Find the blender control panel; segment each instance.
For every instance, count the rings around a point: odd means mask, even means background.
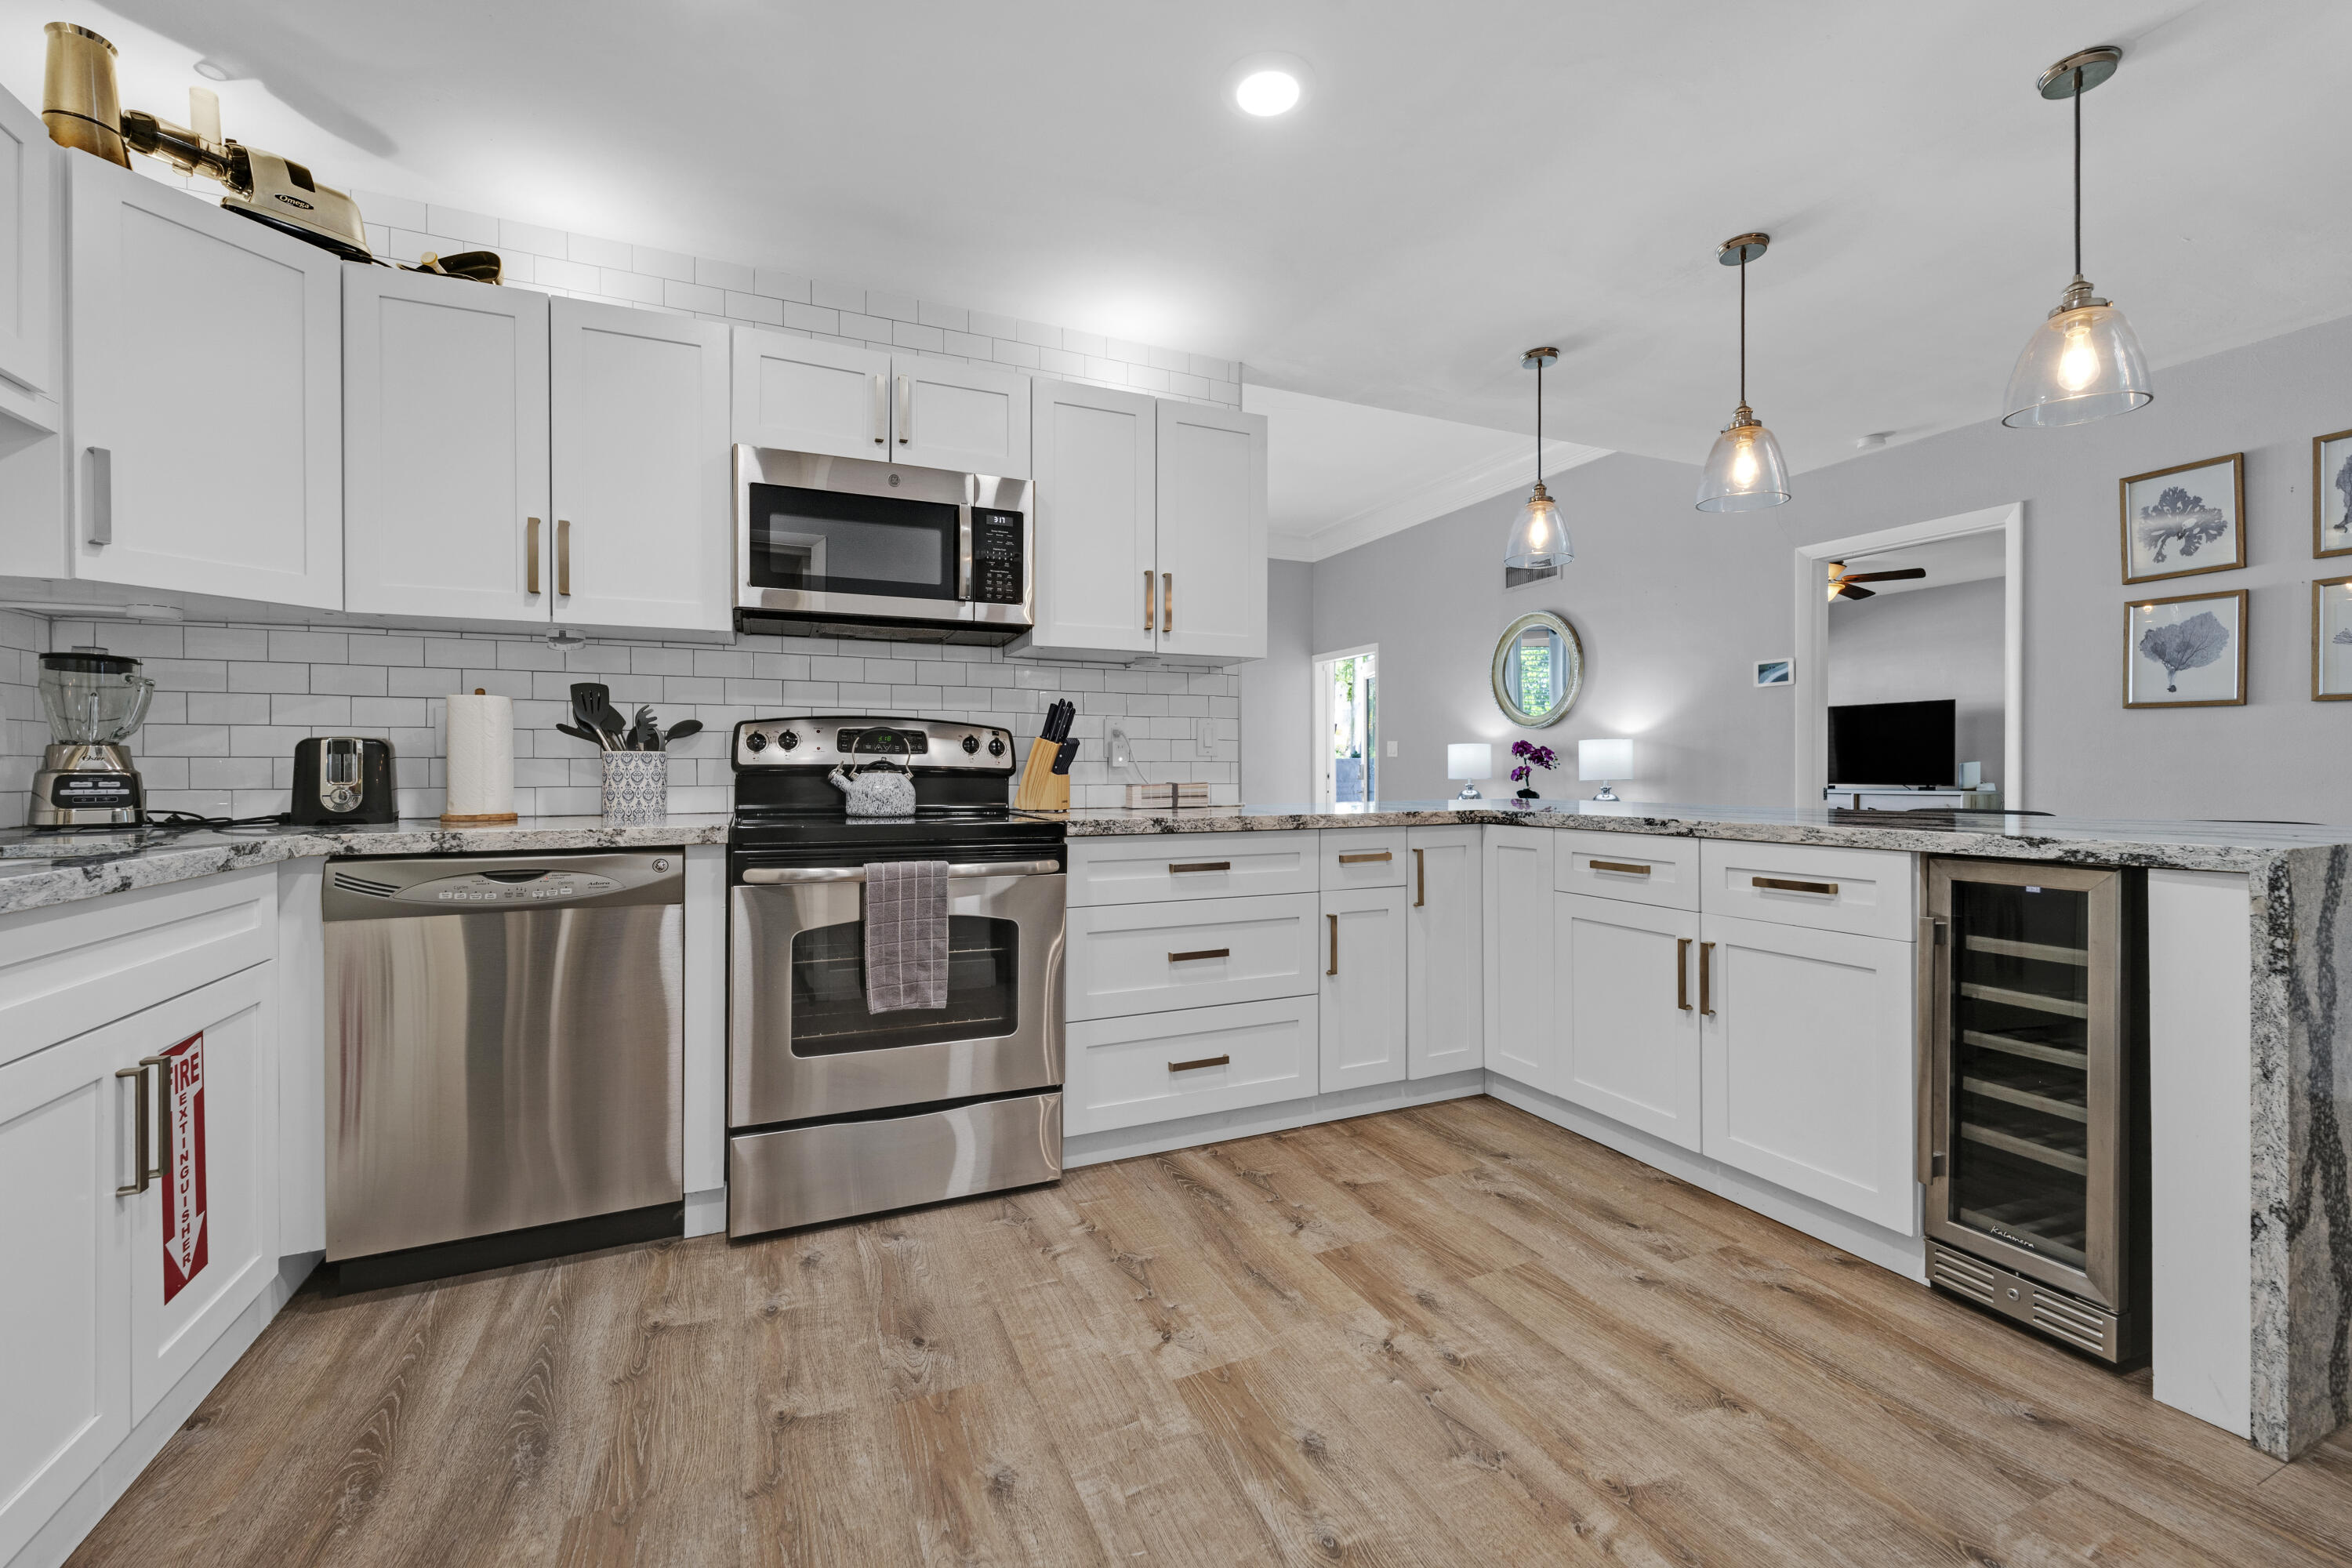
[[[120,773],[80,773],[60,774],[52,779],[48,798],[50,805],[63,809],[119,809],[133,807],[140,804],[137,780],[133,774]]]

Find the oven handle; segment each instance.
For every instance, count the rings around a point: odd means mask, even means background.
[[[750,885],[836,883],[863,883],[866,879],[865,868],[861,866],[813,868],[752,868],[742,871],[740,880]],[[1059,860],[1034,860],[949,865],[948,875],[952,879],[1058,874],[1065,868]]]

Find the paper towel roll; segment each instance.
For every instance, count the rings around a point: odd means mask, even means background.
[[[513,700],[501,695],[452,694],[446,700],[446,802],[444,815],[453,817],[511,816],[514,813]]]

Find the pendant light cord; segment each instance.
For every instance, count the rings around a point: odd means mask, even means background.
[[[1541,443],[1543,374],[1545,367],[1545,361],[1538,356],[1536,367],[1538,377],[1536,413],[1536,468],[1535,481],[1538,487],[1542,486]]]
[[[2082,217],[2082,122],[2083,71],[2078,66],[2074,72],[2074,276],[2079,279],[2083,274]]]
[[[1747,263],[1747,247],[1743,244],[1738,269],[1739,279],[1739,359],[1738,373],[1739,391],[1738,403],[1743,409],[1747,407],[1745,378],[1746,374],[1746,356],[1747,296],[1745,279]]]

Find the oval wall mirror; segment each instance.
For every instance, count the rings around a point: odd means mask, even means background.
[[[1567,715],[1581,689],[1582,662],[1580,644],[1573,628],[1561,617],[1544,611],[1521,616],[1509,625],[1496,647],[1491,671],[1493,692],[1500,709],[1514,724],[1528,728],[1549,727]]]

